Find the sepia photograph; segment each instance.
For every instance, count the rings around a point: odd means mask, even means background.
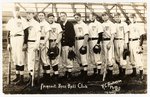
[[[93,2],[54,2],[50,1],[44,2],[3,2],[2,4],[2,80],[2,92],[4,95],[13,94],[147,94],[148,90],[147,85],[147,57],[148,53],[147,48],[147,2],[143,0],[143,2],[99,2],[101,1]]]

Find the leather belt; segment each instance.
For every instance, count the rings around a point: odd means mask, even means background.
[[[79,40],[81,40],[85,38],[83,37],[77,37],[74,39]]]
[[[24,36],[21,34],[17,34],[13,35],[10,35],[15,37],[20,36]]]
[[[89,38],[89,41],[93,40],[97,40],[99,38]]]
[[[28,42],[35,42],[35,40],[28,40]]]
[[[110,40],[110,38],[103,38],[104,42],[106,40]]]
[[[40,40],[44,40],[45,37],[41,37]]]
[[[133,38],[135,39],[129,38],[129,41],[135,41],[140,39],[138,38]]]

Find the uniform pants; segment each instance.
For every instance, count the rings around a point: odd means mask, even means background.
[[[79,63],[83,64],[81,65],[83,66],[88,65],[88,60],[87,62],[88,57],[87,59],[87,54],[82,55],[81,53],[80,55],[79,49],[82,47],[84,39],[82,40],[76,40],[76,52],[78,59]],[[88,51],[88,50],[87,49],[87,51]]]
[[[13,37],[13,35],[10,39],[11,44],[12,48],[12,58],[15,65],[22,66],[25,64],[24,58],[25,56],[25,52],[21,49],[23,49],[23,36],[17,36]]]
[[[126,63],[127,64],[126,60],[123,59],[124,43],[124,40],[115,40],[114,46],[115,58],[117,62],[119,62],[122,67],[125,67]]]
[[[54,60],[50,60],[51,64],[51,66],[54,66],[59,64],[60,60],[60,53],[61,51],[60,50],[61,46],[59,42],[58,46],[59,50],[59,54]],[[49,44],[51,48],[51,45],[56,41],[51,42]]]
[[[36,66],[37,68],[36,64],[37,66],[36,61],[38,57],[38,55],[36,51],[34,51],[35,46],[35,42],[28,42],[28,53],[27,51],[28,57],[28,61],[27,59],[28,63],[28,69],[29,71],[37,69]]]
[[[97,54],[96,55],[93,51],[93,47],[97,44],[97,40],[91,40],[89,41],[90,49],[90,56],[92,64],[96,64],[97,65],[102,63],[101,56],[101,51],[99,55],[99,53]]]
[[[138,54],[139,48],[138,49],[139,45],[139,40],[134,40],[136,41],[129,41],[129,45],[130,55],[130,60],[132,65],[135,65],[139,68],[143,69],[143,64],[142,59],[143,55],[142,54]]]
[[[107,50],[107,46],[110,41],[111,40],[104,40],[103,42],[103,46],[105,58],[105,65],[106,63],[109,67],[113,67],[112,66],[114,63],[114,44],[112,44],[109,50]],[[107,64],[106,62],[107,59]]]

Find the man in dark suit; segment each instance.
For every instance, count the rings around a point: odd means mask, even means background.
[[[70,78],[71,78],[71,73],[73,66],[73,60],[68,59],[68,52],[73,50],[74,45],[75,41],[75,33],[73,24],[67,20],[67,14],[65,12],[61,12],[60,15],[60,20],[61,20],[60,24],[64,32],[62,34],[62,38],[61,42],[62,48],[62,61],[67,70],[66,69],[65,76],[67,79]]]

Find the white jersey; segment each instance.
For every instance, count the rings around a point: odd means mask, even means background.
[[[24,35],[24,34],[23,30],[27,28],[28,27],[27,22],[22,16],[20,19],[16,18],[11,18],[8,22],[6,26],[6,29],[10,31],[10,37],[12,35],[19,34]]]
[[[76,37],[82,37],[87,34],[88,34],[88,26],[82,21],[80,21],[80,22],[74,25],[74,29],[75,31]]]
[[[45,37],[45,36],[49,30],[51,30],[49,23],[45,20],[43,20],[43,21],[38,24],[40,24],[41,36]]]
[[[140,38],[141,35],[144,34],[144,26],[141,25],[137,23],[131,23],[129,26],[129,32],[130,30],[129,34],[129,38],[133,38],[132,39],[136,38]]]
[[[98,37],[98,33],[99,33],[103,32],[103,28],[101,23],[99,23],[96,19],[94,22],[90,23],[88,27],[89,29],[89,36],[90,38],[95,37],[97,38]]]
[[[38,22],[36,20],[32,19],[29,21],[28,20],[29,29],[29,33],[28,40],[36,40],[37,39],[37,35],[39,35],[40,31],[40,26]]]
[[[60,25],[60,24],[53,22],[55,23],[49,24],[52,30],[52,31],[50,32],[49,39],[57,39],[58,36],[62,30],[61,26]]]
[[[115,34],[116,30],[114,24],[110,21],[109,20],[107,21],[102,24],[103,28],[103,33],[104,31],[103,35],[103,38],[111,38],[112,34]]]
[[[117,23],[115,24],[116,28],[116,33],[115,38],[123,38],[124,40],[125,35],[124,37],[125,33],[127,33],[129,31],[128,26],[125,22],[120,22],[122,23]]]

